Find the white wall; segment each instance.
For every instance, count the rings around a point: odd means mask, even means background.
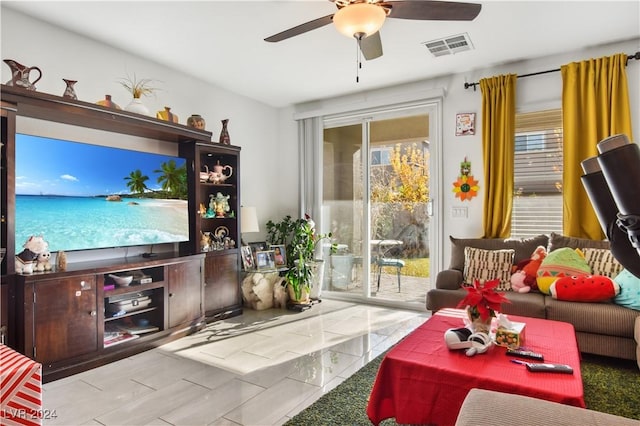
[[[217,140],[223,118],[230,118],[229,129],[232,144],[241,146],[241,180],[242,204],[257,206],[261,230],[260,234],[245,236],[250,242],[265,236],[263,225],[268,219],[278,220],[286,214],[298,215],[298,133],[294,117],[314,111],[345,111],[366,108],[374,104],[432,97],[444,92],[442,125],[443,129],[442,200],[445,265],[448,261],[449,245],[446,236],[471,237],[481,236],[484,182],[481,147],[481,91],[465,90],[464,83],[495,75],[510,73],[523,74],[557,68],[566,63],[618,53],[630,54],[640,50],[640,39],[586,49],[565,54],[516,62],[463,74],[456,74],[339,98],[288,107],[279,110],[185,75],[178,70],[168,68],[1,7],[1,50],[3,59],[10,58],[29,66],[39,66],[43,72],[43,78],[37,84],[38,91],[61,95],[66,87],[61,78],[77,79],[76,90],[81,100],[92,102],[103,99],[105,94],[111,94],[116,103],[124,107],[130,100],[127,92],[116,82],[127,74],[157,80],[161,91],[143,100],[151,111],[161,110],[166,104],[185,123],[188,116],[194,113],[201,114],[207,121],[207,130],[213,131],[213,139]],[[517,107],[521,110],[559,106],[561,101],[561,74],[557,72],[544,75],[517,79]],[[460,202],[451,191],[452,183],[459,174],[459,164],[466,155],[472,164],[472,173],[480,182],[480,195],[470,201]],[[640,61],[631,61],[628,67],[629,84],[635,141],[640,138]],[[455,113],[475,111],[478,129],[475,136],[455,137]],[[451,218],[449,213],[454,206],[469,207],[469,216],[465,219]],[[3,83],[10,79],[9,68],[3,64],[0,75]]]
[[[251,99],[208,84],[175,70],[141,58],[2,7],[1,12],[1,45],[2,59],[13,59],[27,66],[36,66],[42,70],[42,79],[35,84],[39,92],[62,95],[66,86],[62,78],[77,80],[75,87],[79,100],[96,103],[110,93],[114,102],[123,108],[131,101],[130,94],[117,82],[127,75],[153,79],[160,90],[154,95],[142,99],[152,114],[168,105],[183,125],[191,114],[201,114],[206,120],[206,129],[213,133],[212,139],[217,142],[221,128],[221,120],[228,118],[231,143],[241,147],[241,204],[257,206],[261,228],[270,219],[297,212],[297,152],[283,157],[282,153],[294,148],[297,135],[291,112],[282,111]],[[152,150],[177,150],[177,145],[160,147],[148,143],[142,146],[137,143],[129,148]],[[0,76],[3,83],[11,79],[10,68],[3,62]],[[41,126],[40,133],[48,133],[46,121],[30,125]],[[280,134],[280,128],[290,125],[290,130],[284,131],[285,141]],[[254,240],[254,235],[247,235],[249,241]],[[85,129],[88,139],[91,132]]]
[[[443,252],[443,266],[448,265],[450,252],[449,235],[460,237],[479,237],[483,234],[482,227],[483,195],[486,188],[482,163],[481,96],[479,85],[476,91],[464,88],[464,82],[476,82],[481,78],[513,73],[521,75],[554,69],[571,62],[623,53],[632,54],[640,50],[640,38],[629,41],[594,47],[565,54],[521,61],[464,74],[457,74],[338,98],[296,105],[296,114],[300,116],[332,114],[374,107],[380,104],[422,99],[437,95],[439,89],[444,89],[445,94],[443,102],[442,171],[441,204],[444,243]],[[557,108],[561,106],[562,85],[561,72],[547,74],[518,79],[516,104],[519,111],[525,111],[549,108]],[[459,175],[459,165],[466,155],[471,162],[473,176],[479,180],[480,190],[478,196],[469,201],[460,201],[451,190],[453,183]],[[640,61],[632,60],[627,67],[635,143],[640,142]],[[471,136],[455,136],[455,117],[457,113],[476,113],[476,134]],[[468,208],[468,218],[451,218],[451,208],[460,206]]]

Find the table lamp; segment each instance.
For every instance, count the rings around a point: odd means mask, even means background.
[[[250,233],[255,233],[260,231],[257,216],[256,207],[249,207],[241,206],[241,234]],[[241,237],[241,242],[243,246],[247,245]]]

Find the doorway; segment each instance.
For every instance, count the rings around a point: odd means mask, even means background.
[[[330,246],[325,247],[325,270],[323,288],[334,299],[361,300],[388,305],[424,308],[426,294],[431,284],[431,258],[432,246],[440,243],[434,240],[431,230],[436,225],[437,217],[431,214],[434,195],[432,188],[437,186],[437,175],[431,172],[437,147],[438,108],[435,104],[375,112],[347,118],[338,117],[324,120],[322,160],[322,229],[330,231],[337,246],[337,252],[329,253]]]

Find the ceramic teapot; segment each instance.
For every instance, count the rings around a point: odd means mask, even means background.
[[[13,60],[9,59],[5,59],[4,61],[11,69],[12,75],[12,79],[5,84],[8,86],[14,86],[23,88],[29,90],[36,91],[35,83],[41,79],[42,75],[41,70],[37,67],[27,67]],[[34,81],[30,81],[30,73],[32,70],[37,71],[39,75]]]
[[[209,180],[214,183],[223,183],[228,177],[232,176],[233,172],[233,168],[231,166],[227,165],[224,166],[220,164],[219,159],[216,165],[213,166],[213,172],[209,172]],[[225,170],[228,170],[228,174],[224,174]]]

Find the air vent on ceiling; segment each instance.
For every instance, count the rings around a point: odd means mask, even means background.
[[[437,57],[461,52],[473,49],[473,45],[467,33],[457,35],[444,38],[421,43],[426,46],[433,55]]]

